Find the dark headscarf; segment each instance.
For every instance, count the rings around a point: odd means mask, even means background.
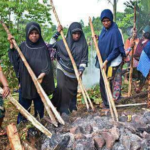
[[[103,62],[104,61],[107,59],[109,63],[108,64],[109,67],[110,62],[114,59],[121,54],[123,56],[125,56],[125,52],[123,47],[124,45],[123,43],[121,34],[118,28],[118,27],[114,21],[113,23],[113,16],[112,12],[108,9],[104,10],[101,14],[101,18],[100,16],[101,22],[104,18],[108,18],[111,22],[111,25],[109,29],[106,29],[104,26],[99,37],[99,41],[98,44],[102,58]],[[99,67],[99,65],[97,57],[96,59],[96,67],[100,68]]]
[[[66,40],[71,51],[73,57],[76,63],[76,64],[78,68],[81,63],[87,64],[88,60],[88,48],[86,40],[84,34],[82,30],[82,27],[80,23],[76,22],[75,22],[71,24],[68,30],[68,31],[67,35]],[[64,44],[62,40],[56,43],[58,44],[56,45],[57,49],[58,58],[57,58],[61,66],[67,71],[72,73],[74,72],[71,61],[69,57],[66,49]],[[77,31],[81,33],[81,36],[79,40],[78,41],[74,41],[72,37],[72,34]]]
[[[31,22],[27,24],[26,29],[26,44],[31,48],[36,48],[40,47],[45,46],[45,43],[41,35],[41,29],[38,23],[34,22]],[[35,43],[33,43],[33,42],[29,40],[29,35],[31,31],[32,31],[35,30],[39,33],[39,38],[37,42]]]
[[[103,10],[100,17],[101,21],[105,18],[108,18],[113,24],[113,15],[111,11],[112,10],[106,9],[104,10]]]
[[[45,73],[46,75],[43,80],[42,85],[42,86],[47,94],[53,93],[54,87],[53,72],[49,55],[47,47],[43,40],[42,36],[41,35],[41,30],[39,24],[35,23],[36,22],[32,22],[28,24],[27,23],[26,32],[26,41],[22,43],[21,42],[20,48],[28,63],[35,74],[37,78],[41,73]],[[38,94],[34,84],[24,64],[20,58],[17,52],[18,51],[14,51],[10,50],[9,53],[9,55],[10,59],[17,71],[16,73],[19,77],[19,81],[21,86],[22,93],[22,97],[27,99],[31,99],[39,97],[38,96]],[[29,40],[29,35],[32,30],[37,30],[40,36],[39,40],[35,43],[34,43]]]

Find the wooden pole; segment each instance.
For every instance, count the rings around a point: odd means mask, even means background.
[[[129,79],[128,92],[128,96],[129,98],[132,94],[132,82],[133,68],[133,58],[134,52],[134,48],[132,48],[131,60],[130,64],[130,68]]]
[[[147,103],[137,103],[135,104],[128,104],[116,105],[117,108],[125,107],[129,107],[138,106],[147,105]]]
[[[88,93],[85,88],[84,86],[83,89],[84,87],[84,91],[87,97],[87,99],[93,111],[95,111],[95,109],[92,102],[91,101]]]
[[[37,121],[37,119],[30,114],[20,103],[19,105],[19,102],[13,98],[11,94],[9,94],[9,96],[7,98],[19,111],[25,118],[33,124],[33,126],[34,126],[48,137],[51,138],[52,134],[49,130],[48,132],[48,129],[45,128],[41,123]],[[0,93],[2,94],[3,93],[3,89],[1,87],[0,89]]]
[[[7,126],[7,134],[10,144],[11,149],[14,150],[24,150],[22,145],[21,144],[21,143],[17,129],[15,125],[13,124],[11,124]]]
[[[76,76],[80,87],[81,88],[82,94],[84,98],[86,104],[87,110],[89,110],[89,106],[86,95],[84,89],[84,87],[81,80],[79,76],[79,74],[76,64],[69,48],[64,35],[63,31],[60,32],[60,33],[62,37],[63,41],[69,56],[73,66],[75,73]],[[62,25],[61,24],[56,11],[53,3],[53,0],[50,0],[50,1],[52,8],[53,12],[58,23],[58,25]],[[90,99],[88,100],[92,101]],[[91,103],[93,102],[89,102]]]
[[[131,60],[130,67],[129,80],[128,93],[128,97],[130,97],[132,93],[132,82],[133,68],[133,60],[134,50],[134,46],[132,49]],[[134,6],[134,22],[133,33],[134,35],[134,30],[136,30],[136,6]],[[133,36],[131,40],[135,41],[135,37]]]
[[[60,115],[57,111],[56,109],[51,102],[43,89],[41,85],[38,81],[38,80],[35,75],[33,71],[29,65],[26,59],[18,46],[15,40],[13,38],[12,41],[21,58],[29,73],[34,83],[38,93],[40,96],[46,109],[49,116],[53,122],[54,125],[57,126],[58,126],[57,122],[54,116],[55,115],[57,119],[60,123],[64,125],[65,123],[63,119],[62,119]],[[6,25],[1,21],[1,23],[3,26],[8,35],[12,35],[11,34]],[[51,111],[52,109],[53,113]]]
[[[89,16],[89,21],[91,29],[92,35],[93,40],[95,45],[96,50],[98,59],[99,61],[100,67],[102,74],[102,76],[104,80],[105,87],[106,91],[105,89],[106,92],[109,104],[111,115],[114,120],[118,121],[118,115],[114,102],[112,94],[110,89],[109,82],[108,80],[104,69],[102,69],[102,65],[103,63],[99,48],[98,47],[97,41],[95,37],[95,33],[91,18]]]

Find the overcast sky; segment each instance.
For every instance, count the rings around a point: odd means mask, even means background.
[[[101,11],[104,9],[108,8],[112,10],[112,5],[110,4],[108,4],[107,0],[72,0],[53,0],[55,6],[62,25],[64,26],[68,26],[69,25],[73,22],[76,21],[80,21],[82,19],[87,25],[89,16],[94,17],[92,16],[96,17],[100,16]],[[118,5],[117,11],[123,12],[125,8],[124,4],[123,3],[129,0],[119,0]],[[56,21],[53,15],[52,14],[52,19],[53,23],[57,25]]]

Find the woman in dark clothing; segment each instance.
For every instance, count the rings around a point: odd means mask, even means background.
[[[64,113],[68,114],[70,113],[69,108],[70,107],[71,109],[75,106],[69,106],[73,104],[73,105],[77,103],[73,101],[77,94],[77,88],[78,84],[73,67],[64,44],[62,40],[56,42],[56,40],[59,35],[60,30],[61,32],[61,27],[58,27],[58,31],[53,38],[53,40],[51,39],[52,42],[49,44],[53,44],[57,51],[57,88],[56,88],[54,96],[52,100],[53,103],[57,108],[61,114]],[[68,30],[66,40],[71,51],[73,57],[76,63],[77,67],[79,71],[80,76],[82,76],[84,70],[88,62],[88,48],[84,34],[80,23],[75,22],[71,24]],[[55,41],[56,43],[54,44]]]
[[[47,48],[47,47],[41,35],[41,30],[40,25],[34,22],[32,22],[26,25],[26,41],[22,43],[21,42],[20,48],[27,61],[41,84],[43,88],[48,95],[52,93],[54,89],[54,82],[52,69],[51,62]],[[14,48],[12,41],[11,42],[12,36],[8,37],[8,38],[10,42],[10,46],[9,55],[10,60],[13,65],[20,84],[19,99],[20,104],[26,109],[29,110],[33,99],[35,109],[35,116],[39,115],[41,119],[42,118],[44,114],[44,107],[40,97],[38,94],[34,84],[25,66],[18,53]],[[19,114],[18,119],[18,123],[23,120],[23,118],[21,114]]]
[[[113,22],[113,15],[111,11],[107,9],[101,13],[101,18],[100,16],[103,26],[103,28],[99,37],[99,41],[98,44],[102,58],[103,62],[104,62],[102,67],[106,69],[106,73],[108,71],[108,67],[111,67],[112,69],[112,79],[110,83],[110,85],[112,92],[114,100],[118,100],[120,98],[121,94],[121,87],[122,79],[121,74],[123,57],[125,57],[126,56],[123,43],[121,34],[115,22]],[[106,94],[104,82],[102,76],[100,72],[101,77],[100,78],[100,89],[103,102],[105,108],[109,108],[108,99]],[[96,60],[96,67],[100,68],[99,63],[97,57]]]

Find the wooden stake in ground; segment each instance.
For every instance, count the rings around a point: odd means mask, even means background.
[[[76,64],[69,48],[64,35],[63,31],[60,32],[60,33],[62,37],[63,41],[69,56],[73,66],[75,73],[76,76],[81,90],[82,92],[82,94],[84,98],[86,104],[87,110],[89,110],[89,106],[86,95],[87,95],[85,92],[84,87],[81,80],[79,76],[79,74]],[[62,25],[61,24],[56,11],[52,0],[50,0],[51,5],[56,19],[58,23],[58,25]],[[90,99],[89,98],[91,108],[94,110],[94,108],[95,107],[91,106],[91,102],[92,103]]]
[[[99,62],[102,75],[104,81],[105,87],[106,91],[105,89],[108,99],[109,105],[112,118],[116,121],[118,121],[118,115],[114,102],[112,94],[110,89],[109,82],[108,80],[104,69],[102,69],[102,65],[103,63],[99,48],[98,47],[97,41],[95,37],[95,33],[91,18],[89,16],[89,21],[91,29],[93,41],[94,41],[95,46],[97,54],[97,55]]]
[[[84,88],[84,91],[87,97],[88,101],[89,102],[92,109],[94,112],[95,109],[92,102],[91,101],[88,93],[85,88],[86,87],[82,87]]]
[[[23,145],[22,147],[21,143],[17,129],[15,125],[13,124],[11,124],[7,126],[7,134],[10,144],[11,149],[14,150],[24,150]]]
[[[48,114],[52,121],[55,126],[58,126],[57,122],[55,118],[56,116],[57,119],[60,123],[64,125],[65,123],[63,119],[62,119],[60,115],[57,111],[56,109],[51,102],[43,89],[41,85],[38,81],[38,80],[35,75],[28,63],[26,59],[18,46],[15,40],[13,38],[12,41],[21,58],[29,73],[34,83],[38,93],[40,96],[42,100]],[[1,23],[3,26],[8,35],[12,35],[11,34],[6,25],[1,21]],[[53,114],[52,112],[53,110]],[[54,118],[54,114],[55,116]]]
[[[128,94],[128,97],[130,97],[132,93],[131,94],[132,90],[132,82],[133,68],[133,60],[134,50],[134,46],[132,49],[132,53],[131,58],[130,67],[129,80]],[[136,30],[136,6],[134,6],[134,22],[133,33],[134,34],[134,30]],[[132,40],[133,38],[133,42],[135,40],[134,35],[133,35]]]
[[[7,98],[19,111],[26,119],[32,123],[34,127],[35,127],[48,137],[51,138],[52,134],[49,130],[44,127],[41,123],[37,121],[37,119],[30,114],[23,106],[19,104],[19,102],[12,97],[10,93],[9,96]],[[0,89],[0,94],[4,93],[3,92],[3,90],[1,87]]]

